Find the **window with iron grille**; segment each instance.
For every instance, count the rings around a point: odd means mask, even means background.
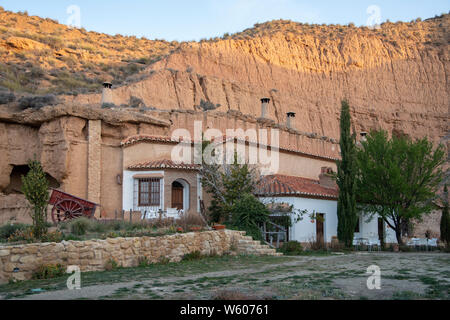
[[[160,206],[160,179],[156,178],[149,178],[147,179],[139,179],[138,188],[139,186],[138,199],[138,206]]]

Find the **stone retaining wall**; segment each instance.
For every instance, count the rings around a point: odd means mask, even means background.
[[[118,238],[114,238],[103,240],[75,241],[64,241],[60,243],[42,243],[18,245],[9,245],[0,246],[0,283],[9,281],[9,279],[25,280],[31,278],[33,273],[42,264],[61,264],[65,266],[76,265],[80,267],[81,271],[98,271],[105,270],[105,266],[110,259],[114,259],[119,266],[128,267],[138,266],[139,257],[146,257],[150,263],[156,263],[167,259],[172,262],[179,262],[185,254],[198,251],[205,255],[214,253],[220,255],[237,250],[238,241],[245,238],[245,232],[228,230],[197,232],[156,237]]]

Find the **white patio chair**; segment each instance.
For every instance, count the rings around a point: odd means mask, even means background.
[[[179,210],[175,208],[167,208],[167,209],[166,213],[168,218],[175,218],[179,217]]]
[[[426,251],[428,248],[428,239],[424,238],[426,239],[420,238],[417,242],[417,247],[418,245],[420,249],[421,248],[423,247]]]
[[[428,247],[436,248],[438,247],[437,240],[439,239],[435,238],[431,238],[433,239],[429,239],[428,242]]]
[[[377,246],[378,251],[382,250],[381,249],[381,241],[378,239],[369,239],[368,242],[368,246],[370,251],[372,250],[373,246]]]
[[[353,246],[354,246],[358,249],[356,250],[359,250],[361,245],[362,245],[362,239],[360,238],[354,238],[352,242]]]

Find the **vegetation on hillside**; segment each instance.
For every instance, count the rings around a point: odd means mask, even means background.
[[[127,78],[138,73],[148,65],[166,56],[179,47],[179,43],[118,35],[113,36],[69,27],[51,19],[45,19],[35,16],[29,16],[26,12],[18,13],[9,12],[0,7],[0,74],[0,86],[15,92],[26,92],[39,94],[52,93],[77,94],[99,90],[103,81],[113,79],[116,85],[126,82]]]
[[[30,16],[25,12],[14,13],[0,8],[0,86],[19,93],[45,94],[49,93],[62,94],[74,94],[100,91],[102,81],[114,81],[115,86],[139,80],[148,75],[140,72],[148,66],[166,57],[181,47],[183,43],[118,35],[113,36],[69,27],[49,18],[45,19],[35,16]],[[449,31],[449,15],[445,15],[424,21],[417,20],[410,23],[383,23],[380,29],[370,29],[366,27],[357,27],[353,24],[345,25],[313,25],[285,20],[276,20],[256,25],[241,32],[208,39],[202,39],[199,43],[228,40],[245,41],[260,37],[270,37],[280,34],[285,35],[287,42],[293,37],[313,36],[318,41],[337,41],[357,34],[369,37],[377,37],[394,45],[398,41],[408,41],[439,46],[447,43],[446,35]]]

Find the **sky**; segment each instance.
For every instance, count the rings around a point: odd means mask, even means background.
[[[450,12],[450,0],[351,0],[308,0],[125,0],[37,0],[0,0],[0,5],[6,10],[15,11],[26,11],[31,15],[55,19],[61,23],[83,27],[87,30],[110,34],[134,35],[140,37],[144,36],[150,39],[158,39],[188,41],[221,36],[225,33],[235,33],[251,27],[256,23],[277,19],[287,19],[303,23],[330,24],[347,24],[351,22],[359,26],[379,21],[383,22],[388,19],[393,22],[400,21],[408,22],[419,17],[423,19]]]

